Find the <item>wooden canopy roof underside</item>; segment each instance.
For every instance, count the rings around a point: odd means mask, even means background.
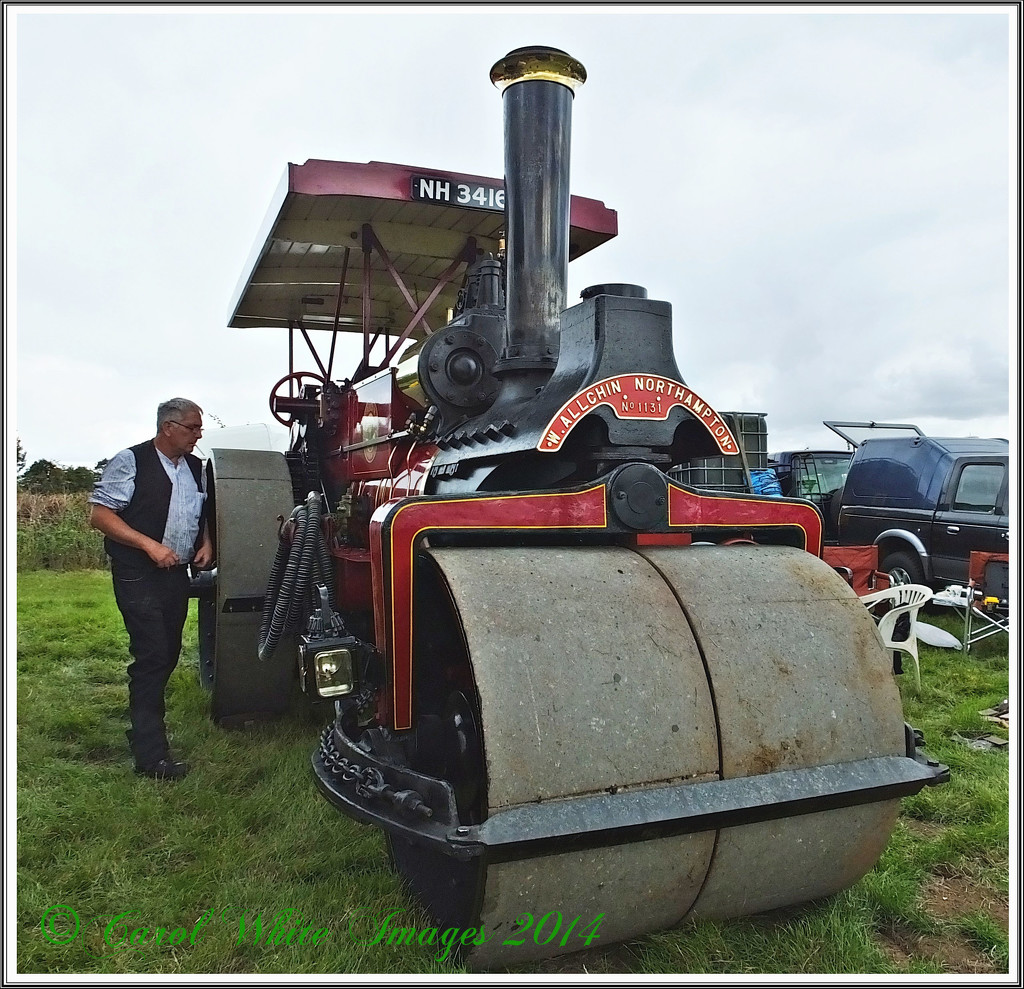
[[[501,180],[379,162],[351,163],[311,159],[302,165],[289,164],[236,290],[229,318],[230,327],[272,327],[353,331],[403,335],[419,312],[409,335],[418,338],[444,324],[462,283],[466,261],[482,252],[497,253],[504,224],[504,212],[413,200],[413,175],[501,188]],[[617,235],[617,214],[599,201],[572,196],[570,208],[570,261]]]

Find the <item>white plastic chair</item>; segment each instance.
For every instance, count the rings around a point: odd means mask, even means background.
[[[870,611],[884,601],[890,604],[889,610],[879,617],[875,616],[882,641],[887,648],[908,654],[914,661],[916,690],[920,693],[921,685],[917,638],[915,626],[919,609],[933,597],[934,592],[927,586],[915,584],[902,584],[861,596],[860,599]],[[910,628],[907,640],[897,641],[892,638],[897,619],[905,613],[909,616]]]

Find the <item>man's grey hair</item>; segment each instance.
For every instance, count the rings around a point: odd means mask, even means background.
[[[183,416],[190,413],[195,413],[202,415],[202,409],[196,403],[184,398],[178,397],[167,400],[158,406],[157,427],[157,433],[161,431],[164,422],[170,420],[180,421]]]

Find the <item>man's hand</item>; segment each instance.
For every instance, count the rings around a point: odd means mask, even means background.
[[[139,549],[146,553],[159,568],[169,568],[177,565],[181,562],[174,551],[142,533],[132,528],[122,520],[120,516],[105,506],[91,504],[90,524],[108,537],[124,545]]]
[[[175,552],[162,544],[152,540],[150,545],[146,547],[147,554],[154,563],[160,568],[169,568],[178,565],[180,562],[179,558]]]
[[[213,561],[213,549],[212,542],[208,536],[204,536],[204,540],[195,554],[192,563],[199,569],[205,569],[209,568]]]

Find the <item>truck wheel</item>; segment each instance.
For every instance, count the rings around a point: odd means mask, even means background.
[[[891,584],[925,584],[923,566],[915,553],[906,551],[900,551],[886,555],[881,565],[881,570],[889,575]]]

